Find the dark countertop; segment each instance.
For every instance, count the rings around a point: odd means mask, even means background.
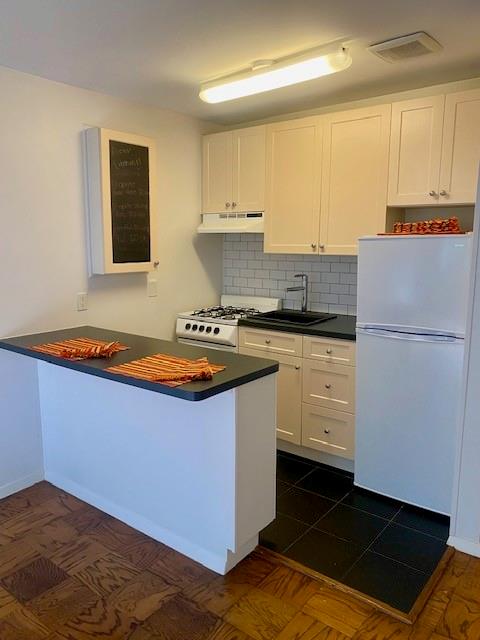
[[[338,314],[336,318],[308,326],[304,326],[274,321],[255,316],[250,317],[239,320],[239,325],[274,331],[280,331],[298,334],[320,336],[355,341],[356,337],[355,331],[356,321],[356,316]]]
[[[192,401],[202,400],[278,371],[279,366],[277,362],[254,357],[240,355],[235,353],[198,347],[131,334],[87,326],[79,327],[17,337],[0,339],[0,348],[52,363],[60,366],[125,384]],[[155,353],[163,353],[193,359],[206,356],[212,364],[225,365],[226,369],[214,375],[212,380],[187,383],[178,387],[169,387],[161,384],[128,377],[106,371],[108,367],[138,359]],[[79,361],[66,360],[31,350],[31,346],[78,337],[88,337],[108,341],[119,341],[131,349],[115,354],[109,359],[94,359]]]

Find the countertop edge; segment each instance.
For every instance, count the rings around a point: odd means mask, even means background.
[[[356,338],[355,329],[356,317],[338,314],[337,318],[309,326],[293,326],[290,324],[253,317],[243,318],[239,320],[239,326],[249,327],[273,331],[287,332],[293,334],[324,337],[329,337],[333,339],[341,339],[355,342]],[[352,328],[348,330],[341,328],[336,329],[330,325],[328,329],[328,324],[338,322],[339,317],[341,322],[348,322],[353,324]]]
[[[209,389],[194,391],[182,388],[182,386],[172,387],[110,372],[106,370],[89,368],[81,361],[71,361],[59,358],[6,342],[0,338],[0,349],[8,351],[71,370],[135,387],[189,401],[201,401],[269,375],[279,372],[279,362],[272,361],[256,371],[245,374],[231,381],[227,381]]]

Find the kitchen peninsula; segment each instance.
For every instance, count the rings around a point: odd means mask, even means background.
[[[4,426],[0,438],[0,499],[44,479],[219,573],[225,574],[257,545],[259,531],[275,518],[275,450],[276,362],[219,351],[208,351],[209,361],[226,367],[211,380],[187,383],[176,388],[108,372],[109,367],[159,353],[194,359],[207,355],[206,349],[92,327],[76,328],[0,340],[0,375],[3,383],[0,398],[0,420]],[[81,336],[119,342],[130,347],[110,358],[72,361],[33,351],[32,346]]]

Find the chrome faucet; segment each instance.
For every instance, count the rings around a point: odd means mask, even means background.
[[[302,300],[302,306],[301,308],[302,312],[306,312],[308,307],[308,275],[304,273],[298,273],[300,274],[295,274],[294,278],[302,278],[302,286],[288,287],[285,291],[303,291]]]

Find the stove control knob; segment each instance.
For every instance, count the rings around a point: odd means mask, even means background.
[[[212,327],[211,326],[207,326],[206,329],[206,333],[210,333],[212,331]]]
[[[195,331],[197,330],[198,326],[197,324],[193,324],[192,326],[192,330]]]
[[[191,328],[191,323],[186,323],[185,328],[186,330],[190,330]]]
[[[202,332],[205,330],[205,326],[204,325],[200,325],[199,327],[199,331]]]
[[[213,331],[215,335],[219,334],[220,330],[217,326]]]

